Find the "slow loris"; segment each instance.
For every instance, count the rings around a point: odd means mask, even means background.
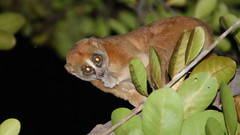
[[[162,86],[168,81],[166,78],[169,61],[178,40],[184,29],[193,30],[197,26],[201,26],[204,28],[206,36],[205,45],[205,49],[212,41],[212,37],[211,33],[207,27],[204,23],[196,19],[189,17],[172,17],[170,18],[162,19],[154,22],[150,24],[146,25],[126,34],[106,37],[107,38],[95,38],[93,37],[84,39],[77,42],[75,47],[68,53],[65,67],[69,73],[70,73],[85,81],[89,81],[95,86],[105,92],[111,93],[118,97],[122,98],[129,101],[132,105],[137,106],[145,101],[146,97],[139,94],[135,89],[131,81],[129,70],[129,62],[134,58],[140,58],[148,70],[149,58],[149,47],[152,46],[157,51],[159,55],[161,60],[162,72]]]

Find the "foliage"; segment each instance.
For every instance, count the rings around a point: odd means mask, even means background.
[[[221,86],[220,90],[221,98],[224,114],[225,122],[227,130],[229,135],[234,135],[236,133],[237,127],[237,114],[234,102],[230,88],[228,87],[226,83],[222,83]]]
[[[8,50],[12,49],[15,45],[16,44],[16,40],[14,36],[15,33],[19,31],[22,26],[23,26],[25,22],[24,18],[20,15],[16,13],[11,12],[8,12],[0,14],[0,46],[0,50]]]
[[[140,60],[136,58],[132,60],[129,65],[130,72],[132,77],[132,81],[135,87],[138,91],[140,93],[145,96],[148,96],[147,89],[147,72],[141,60]],[[139,74],[140,73],[142,74]]]
[[[171,78],[172,78],[183,69],[186,65],[186,60],[185,56],[187,47],[191,33],[191,31],[184,30],[182,34],[177,43],[177,46],[176,46],[171,58],[169,65],[169,74]]]
[[[150,48],[150,65],[153,65],[150,68],[151,77],[152,87],[156,89],[160,88],[161,78],[161,66],[160,59],[155,50],[156,49]]]
[[[220,126],[216,129],[211,129],[216,131],[214,132],[216,132],[220,131],[218,129],[222,130],[224,134],[226,134],[226,130],[224,122],[223,114],[219,112],[211,110],[207,110],[199,113],[196,113],[190,116],[184,121],[182,129],[181,135],[204,135],[206,134],[205,131],[206,122],[211,118],[220,123]],[[215,125],[215,124],[216,123],[212,124]]]
[[[20,127],[21,127],[20,123],[17,119],[11,118],[8,119],[1,123],[0,128],[0,135],[18,135],[20,131]]]
[[[149,134],[154,135],[163,135],[167,134],[178,135],[210,135],[215,133],[233,135],[237,134],[236,130],[237,126],[237,117],[236,112],[234,108],[234,102],[228,102],[228,100],[222,100],[222,104],[228,104],[227,106],[232,108],[224,109],[223,108],[223,112],[220,112],[212,110],[205,110],[212,101],[216,93],[218,82],[217,84],[216,78],[204,72],[201,72],[189,78],[192,79],[203,80],[208,83],[203,90],[205,91],[205,95],[199,94],[199,89],[193,89],[191,93],[186,92],[182,94],[178,90],[177,92],[170,88],[163,88],[156,90],[150,94],[144,106],[141,119],[131,118],[129,123],[141,123],[141,126],[137,126],[140,128],[132,128],[132,126],[127,126],[124,124],[116,130],[124,130],[125,135],[130,135],[127,133],[133,132],[137,132],[145,135]],[[230,92],[229,88],[224,82],[221,86],[221,95],[223,95],[223,98],[233,98],[229,93],[225,95],[222,91]],[[114,111],[114,115],[118,116],[123,113],[126,108],[121,110],[117,108],[118,112]],[[196,84],[200,86],[202,85],[202,81],[197,81]],[[120,135],[124,132],[116,132],[115,131],[116,135]],[[184,101],[190,99],[185,97],[187,96],[192,99],[188,102]],[[203,100],[208,97],[211,97],[211,100]],[[212,78],[213,82],[210,81],[206,78]],[[116,122],[116,118],[112,117],[112,120]],[[193,84],[186,82],[189,85],[188,88]],[[211,87],[211,85],[215,85],[215,88]],[[128,110],[128,114],[132,111]],[[191,106],[188,105],[190,101]],[[217,124],[219,127],[215,128]],[[189,108],[191,109],[184,109]],[[210,92],[213,91],[213,93]]]
[[[141,118],[138,122],[142,124],[137,129],[130,126],[124,126],[125,124],[116,129],[120,131],[124,127],[125,134],[136,131],[140,132],[142,130],[141,134],[148,135],[148,134],[155,135],[163,135],[167,134],[178,135],[207,135],[222,134],[233,135],[238,134],[237,129],[238,123],[237,118],[237,114],[233,98],[231,92],[231,90],[227,84],[233,77],[236,71],[236,64],[231,58],[220,56],[215,57],[208,57],[197,65],[184,81],[180,80],[180,84],[176,91],[171,88],[160,88],[150,93],[143,107]],[[176,61],[181,62],[185,65],[195,58],[200,52],[204,42],[204,34],[194,34],[202,27],[197,27],[193,32],[189,31],[184,31],[182,35],[179,39],[178,43],[170,63],[176,66]],[[145,66],[140,63],[140,59],[136,64],[137,59],[135,59],[130,63],[130,71],[135,73],[130,75],[137,80],[144,80],[142,81],[138,81],[138,85],[145,84],[147,80],[141,79],[137,79],[145,76],[141,76],[143,69],[141,72],[137,72],[137,68],[131,68],[135,66],[141,69]],[[218,88],[220,88],[221,102],[223,106],[223,111],[219,111],[207,109],[214,100],[217,94]],[[174,73],[175,70],[181,71],[178,66],[170,67],[169,72]],[[156,52],[151,49],[150,56],[155,56],[159,58]],[[189,55],[193,57],[187,63],[186,59]],[[179,54],[183,60],[177,60],[177,55]],[[124,112],[121,111],[116,114],[115,111],[114,115],[117,116]],[[192,44],[199,45],[197,48],[191,47]],[[149,69],[156,65],[151,62]],[[150,74],[153,76],[160,73],[156,72]],[[112,121],[116,122],[116,118],[112,117]],[[122,133],[115,132],[116,135],[120,135]],[[155,58],[155,62],[160,60]],[[176,74],[172,74],[173,77]],[[130,121],[134,121],[131,118]]]
[[[142,113],[142,128],[145,135],[148,134],[154,135],[158,134],[165,135],[176,135],[180,134],[181,130],[181,126],[183,121],[183,103],[181,98],[173,89],[169,88],[161,88],[161,89],[154,91],[148,98],[144,106]]]
[[[201,112],[206,109],[213,100],[215,97],[217,92],[218,86],[216,78],[210,75],[205,72],[199,72],[199,73],[192,76],[187,79],[181,84],[177,90],[177,92],[182,99],[184,104],[184,118],[186,118],[194,113]]]
[[[178,41],[175,49],[171,58],[169,68],[169,73],[172,79],[178,72],[179,72],[196,57],[200,52],[204,45],[205,37],[204,31],[202,27],[196,27],[194,31],[193,32],[185,30]]]
[[[79,1],[75,0],[23,0],[19,1],[11,0],[0,0],[0,6],[1,12],[6,12],[10,11],[19,13],[25,18],[26,24],[22,30],[21,34],[27,37],[30,37],[33,45],[36,46],[40,46],[47,45],[53,47],[62,58],[65,58],[67,53],[78,40],[91,36],[99,37],[103,37],[114,34],[122,34],[134,29],[135,29],[141,25],[146,24],[158,19],[179,15],[188,16],[192,16],[200,19],[207,23],[213,29],[216,36],[218,36],[221,32],[221,26],[218,22],[220,17],[230,13],[239,18],[240,9],[238,8],[240,4],[239,0],[165,0],[167,1],[159,0],[114,0],[116,1],[108,0],[83,0]],[[238,45],[235,42],[227,47],[219,45],[217,48],[218,52],[233,54],[229,51],[237,51],[235,50],[231,50],[231,45]],[[12,39],[12,35],[4,34],[4,32],[0,32],[0,34]],[[229,38],[224,39],[228,42]]]
[[[239,18],[231,14],[227,14],[225,15],[220,18],[220,22],[225,29],[226,29],[232,25],[234,24],[234,22]],[[240,42],[240,31],[237,29],[239,28],[239,27],[234,30],[232,32],[234,38],[239,44]]]
[[[127,134],[136,135],[143,135],[142,129],[141,122],[140,118],[137,116],[135,116],[128,121],[122,126],[120,126],[122,127],[115,130],[116,134],[123,135]],[[123,118],[130,114],[132,112],[129,109],[125,108],[119,108],[117,109],[112,112],[112,117],[111,115],[112,120],[112,124],[114,124],[118,122]],[[131,130],[127,130],[130,128],[131,128]]]
[[[200,52],[202,49],[204,45],[205,39],[204,29],[201,27],[196,27],[194,31],[191,33],[188,45],[187,46],[185,61],[185,63],[186,65],[190,63]]]
[[[198,66],[193,69],[190,76],[196,74],[194,73],[203,72],[208,72],[213,75],[213,76],[217,78],[219,86],[220,86],[221,82],[223,82],[227,83],[232,79],[235,74],[236,69],[236,65],[235,61],[234,61],[228,57],[220,56],[216,56],[218,57],[212,57],[204,60],[198,64]]]
[[[220,124],[216,119],[212,118],[208,118],[208,119],[205,126],[205,130],[207,135],[224,135],[224,132],[222,128],[218,128],[221,126]],[[217,131],[214,129],[219,129]]]

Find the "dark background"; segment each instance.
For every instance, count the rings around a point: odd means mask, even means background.
[[[65,61],[60,57],[64,57],[75,42],[81,39],[92,36],[101,37],[117,34],[122,34],[137,28],[141,25],[146,24],[158,19],[179,15],[197,17],[195,13],[198,5],[198,0],[188,1],[180,7],[175,7],[175,5],[168,6],[167,2],[171,0],[159,0],[151,1],[139,0],[137,1],[129,0],[51,0],[0,0],[0,12],[13,12],[18,13],[25,19],[26,23],[16,35],[17,41],[16,47],[8,51],[0,51],[0,123],[9,118],[17,118],[22,124],[20,135],[84,135],[90,132],[95,125],[101,123],[105,123],[110,120],[111,112],[115,109],[121,107],[133,108],[129,103],[97,89],[88,82],[85,82],[67,73],[64,67]],[[206,15],[198,18],[207,23],[214,32],[214,36],[218,36],[224,31],[219,23],[219,17],[227,13],[231,13],[239,17],[240,0],[218,0],[218,3],[214,9]],[[222,43],[222,47],[217,47],[218,51],[223,55],[230,56],[239,62],[239,47],[233,38],[228,38],[229,44]],[[225,12],[219,10],[220,5],[225,10],[230,10]],[[9,26],[13,25],[16,21],[10,22]],[[200,9],[197,16],[202,13]],[[204,8],[206,4],[203,4]]]
[[[105,93],[92,86],[91,83],[83,81],[67,73],[64,67],[65,61],[60,59],[55,52],[55,51],[48,47],[35,47],[30,45],[30,41],[17,35],[17,44],[15,48],[9,51],[0,51],[0,78],[1,89],[0,98],[1,122],[9,118],[17,118],[21,123],[21,128],[20,135],[48,135],[52,134],[81,135],[89,133],[96,124],[105,123],[110,120],[111,112],[118,107],[127,107],[132,109],[132,106],[127,102],[113,96],[113,95]]]

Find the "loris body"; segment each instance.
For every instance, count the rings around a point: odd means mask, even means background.
[[[146,98],[138,93],[135,89],[131,81],[129,70],[129,62],[134,58],[140,58],[148,70],[149,58],[149,47],[152,46],[157,51],[159,55],[161,60],[162,72],[162,86],[168,81],[166,78],[169,61],[173,52],[177,42],[184,29],[193,30],[197,26],[203,26],[206,35],[205,46],[209,46],[212,41],[212,37],[206,25],[202,22],[196,19],[188,17],[173,17],[171,18],[163,19],[144,26],[126,34],[122,35],[112,36],[104,38],[90,38],[81,40],[77,42],[75,48],[70,51],[67,57],[67,63],[65,66],[68,72],[74,75],[83,80],[92,82],[91,83],[95,86],[103,91],[112,93],[116,96],[124,99],[129,101],[132,105],[137,106],[145,101]]]

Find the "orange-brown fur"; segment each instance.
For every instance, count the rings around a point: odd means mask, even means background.
[[[128,65],[131,60],[136,57],[142,60],[146,67],[148,67],[148,63],[149,47],[151,46],[155,48],[159,55],[161,60],[162,68],[162,86],[168,81],[166,78],[169,61],[178,40],[184,29],[193,30],[197,26],[203,26],[206,36],[205,46],[208,46],[212,41],[212,36],[206,25],[202,22],[196,19],[188,17],[171,17],[173,18],[168,18],[157,21],[139,28],[133,31],[123,35],[111,36],[104,38],[99,39],[93,38],[86,40],[84,44],[92,44],[89,42],[95,42],[102,45],[106,51],[109,59],[109,71],[113,71],[117,76],[124,78],[129,78],[124,80],[114,87],[112,88],[108,88],[104,86],[102,80],[94,80],[90,82],[100,89],[106,92],[109,92],[128,101],[135,106],[139,105],[141,103],[146,99],[133,89],[133,87],[128,84],[132,82],[129,76]],[[67,58],[67,63],[72,63],[78,61],[81,63],[78,55],[85,54],[80,57],[88,57],[92,54],[88,54],[89,48],[82,47],[77,45],[69,54]]]

